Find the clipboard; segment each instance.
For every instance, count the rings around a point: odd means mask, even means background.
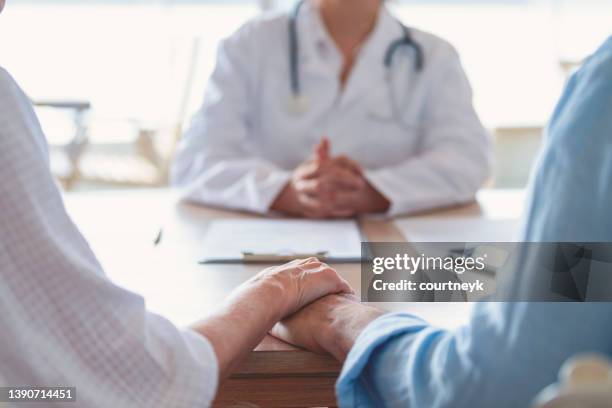
[[[338,221],[287,220],[283,219],[267,220],[244,220],[220,219],[212,222],[203,244],[204,249],[208,250],[198,262],[200,264],[280,264],[299,259],[315,257],[325,263],[358,263],[362,262],[361,244],[363,240],[363,234],[355,221],[342,220]]]
[[[206,257],[197,262],[202,265],[211,264],[268,264],[272,263],[277,264],[281,264],[293,261],[297,259],[305,259],[313,257],[318,258],[321,262],[337,264],[348,263],[360,263],[363,259],[360,257],[330,257],[327,251],[310,254],[268,254],[247,252],[243,252],[241,257]]]

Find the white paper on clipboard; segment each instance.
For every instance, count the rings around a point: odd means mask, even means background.
[[[289,255],[294,254],[310,254],[325,253],[327,257],[343,259],[359,259],[361,255],[361,236],[359,228],[356,222],[352,220],[327,220],[323,221],[309,220],[263,219],[218,219],[211,221],[207,229],[203,244],[203,257],[226,258],[240,258],[244,253]]]

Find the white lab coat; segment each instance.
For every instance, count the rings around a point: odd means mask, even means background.
[[[208,204],[265,213],[290,178],[292,170],[309,157],[322,136],[330,138],[333,155],[346,154],[361,164],[370,183],[391,201],[390,215],[412,212],[469,201],[489,175],[490,161],[490,140],[473,107],[471,89],[460,63],[458,54],[449,43],[428,33],[412,29],[413,38],[423,47],[425,64],[421,73],[415,70],[414,51],[404,46],[395,54],[390,76],[397,102],[393,104],[383,62],[389,44],[402,36],[401,26],[386,9],[380,13],[376,27],[361,49],[347,83],[342,89],[339,79],[343,59],[326,30],[318,13],[311,5],[305,4],[298,18],[300,80],[303,94],[310,100],[310,109],[302,115],[291,114],[288,107],[291,96],[288,50],[288,14],[265,15],[250,21],[219,46],[217,65],[209,82],[204,102],[179,146],[172,170],[173,184],[181,186],[185,199]],[[394,105],[400,114],[394,114]]]

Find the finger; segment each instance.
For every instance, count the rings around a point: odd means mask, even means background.
[[[322,297],[332,294],[354,293],[348,282],[341,277],[335,270],[326,265],[308,271],[301,274],[298,280],[298,292],[295,305],[294,312]]]
[[[311,270],[316,270],[320,268],[322,264],[321,260],[320,260],[316,257],[310,257],[299,264],[302,269],[310,271]]]
[[[310,351],[321,354],[327,353],[315,340],[312,335],[312,330],[309,330],[310,326],[308,319],[298,315],[299,316],[294,315],[276,324],[269,332],[273,336],[287,343],[310,350]]]
[[[318,192],[318,188],[309,188],[298,191],[297,198],[298,202],[304,209],[312,211],[318,211],[323,209],[327,204],[322,198]]]
[[[312,260],[310,264],[313,268],[314,270],[310,272],[318,272],[323,271],[327,269],[330,269],[330,266],[316,257],[312,257],[308,259]]]
[[[340,155],[334,159],[334,162],[338,165],[347,169],[357,174],[362,175],[363,171],[361,167],[356,161],[345,155]]]
[[[290,317],[282,321],[276,323],[269,332],[269,334],[287,343],[292,344],[299,347],[308,347],[311,342],[308,342],[307,336],[304,335],[299,328],[294,327],[293,323],[293,319],[294,318]]]
[[[322,164],[315,160],[311,160],[302,164],[296,169],[295,174],[295,180],[311,179],[319,176],[322,172]]]
[[[354,290],[346,280],[338,275],[339,279],[336,284],[335,289],[332,293],[337,294],[350,294],[354,295],[355,291]]]
[[[321,263],[320,266],[314,269],[310,270],[310,273],[313,278],[319,280],[318,285],[326,292],[320,295],[322,296],[335,293],[354,293],[354,291],[346,280],[340,276],[338,272],[325,263]]]
[[[329,288],[329,291],[325,294],[355,294],[354,290],[347,281],[338,275],[335,281],[333,286]]]
[[[267,268],[273,272],[277,272],[280,270],[289,270],[293,269],[308,270],[317,269],[321,266],[321,261],[315,257],[308,257],[310,258],[296,259],[291,261],[277,267]]]
[[[353,217],[357,212],[353,206],[347,205],[340,205],[336,203],[335,197],[337,193],[326,193],[325,196],[330,198],[325,199],[320,196],[314,197],[305,194],[297,198],[303,208],[303,216],[314,219],[339,218],[346,218]]]
[[[294,337],[286,324],[282,321],[276,323],[269,332],[269,334],[275,337],[288,343],[295,344],[296,342]]]
[[[327,175],[332,174],[337,170],[344,170],[345,172],[354,176],[358,176],[357,174],[346,168],[339,165],[333,161],[328,161],[323,162],[315,161],[310,161],[303,164],[296,170],[296,174],[295,181],[309,180],[321,178]]]
[[[324,219],[329,217],[330,209],[329,205],[323,202],[316,197],[312,197],[305,194],[300,194],[298,197],[298,201],[302,208],[302,213],[304,217],[312,219]]]
[[[308,264],[316,260],[318,260],[314,257],[308,257],[310,258],[301,259],[297,259],[293,261],[292,261],[288,264],[292,264],[294,263],[298,265],[303,265]]]
[[[324,186],[319,178],[313,179],[305,179],[299,180],[295,182],[295,189],[298,193],[312,197],[315,197],[321,194],[323,191]]]
[[[361,189],[365,187],[365,180],[351,171],[342,167],[336,166],[328,172],[325,173],[318,179],[320,184],[328,190],[330,185],[339,188],[343,188],[355,190]]]
[[[355,291],[346,280],[342,279],[337,287],[336,294],[340,294],[355,295],[356,293]]]
[[[294,183],[294,187],[297,192],[301,194],[304,194],[317,199],[322,200],[323,196],[327,195],[335,190],[334,179],[330,177],[318,177],[316,178],[299,180]]]
[[[328,138],[327,137],[323,137],[317,146],[315,150],[317,159],[322,162],[326,161],[329,159],[330,155],[330,143]]]
[[[334,203],[333,210],[338,211],[349,209],[354,210],[355,212],[361,201],[361,190],[337,190],[334,195]]]
[[[323,279],[325,279],[332,284],[329,289],[329,294],[338,293],[354,293],[353,289],[350,285],[335,269],[322,262],[320,266],[315,273],[319,273]]]
[[[356,303],[360,303],[361,301],[359,297],[357,296],[355,291],[353,289],[353,293],[347,293],[337,295],[340,296],[351,301]]]
[[[329,178],[329,175],[341,180],[346,179],[352,179],[347,183],[354,184],[363,184],[362,180],[363,176],[359,170],[355,170],[340,164],[334,160],[328,160],[323,162],[316,160],[312,160],[302,164],[295,170],[294,179],[295,183],[302,181],[309,180]]]

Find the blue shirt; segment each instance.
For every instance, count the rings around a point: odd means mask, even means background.
[[[590,351],[612,356],[612,303],[516,303],[484,303],[476,305],[469,324],[454,331],[436,329],[416,316],[406,313],[385,315],[371,323],[359,337],[348,356],[336,387],[340,407],[498,407],[528,407],[537,393],[547,385],[556,381],[558,370],[566,359],[579,352]],[[522,240],[532,242],[582,241],[589,242],[612,242],[612,38],[610,38],[570,80],[549,124],[542,152],[530,185],[530,198]],[[535,270],[527,259],[516,272],[511,286],[519,292],[527,287]]]

